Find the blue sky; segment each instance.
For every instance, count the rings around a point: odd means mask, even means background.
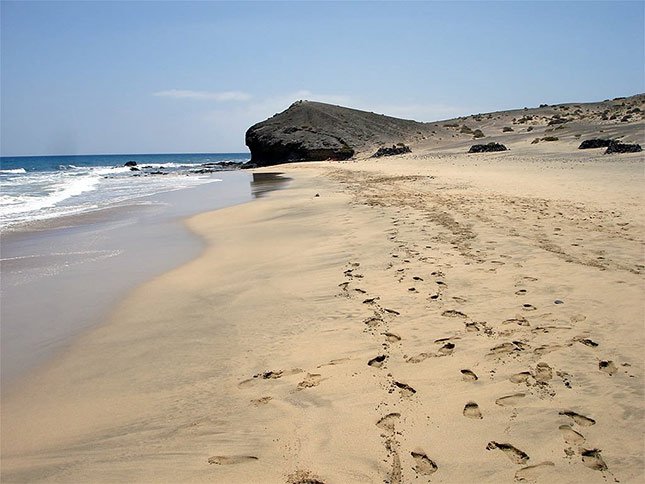
[[[312,99],[423,121],[444,119],[460,115],[550,103],[594,101],[644,92],[644,2],[178,2],[13,2],[1,1],[1,75],[0,150],[3,155],[113,153],[212,152],[246,151],[243,134],[250,125],[287,108],[296,99]]]

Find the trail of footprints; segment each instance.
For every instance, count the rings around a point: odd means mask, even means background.
[[[534,346],[530,343],[537,335],[560,330],[571,330],[584,316],[571,317],[571,325],[532,326],[526,316],[520,314],[502,321],[498,330],[483,321],[475,321],[456,307],[442,311],[441,317],[458,319],[464,321],[464,329],[455,333],[453,337],[436,340],[437,350],[405,357],[405,362],[416,365],[427,359],[451,355],[456,348],[459,339],[469,334],[497,339],[510,337],[510,340],[492,344],[486,357],[494,359],[514,358],[540,360],[548,353],[578,344],[597,349],[599,343],[587,337],[579,336],[560,344]],[[556,376],[560,379],[565,388],[572,388],[570,376],[566,372],[554,370],[546,361],[537,361],[531,368],[509,376],[512,383],[525,386],[526,390],[499,396],[495,401],[496,405],[515,409],[521,407],[526,397],[551,398],[556,394],[551,384]],[[561,410],[558,415],[570,419],[569,423],[560,425],[557,429],[565,445],[564,452],[569,458],[578,455],[581,463],[591,469],[608,473],[608,468],[602,457],[600,449],[587,445],[586,437],[573,426],[584,427],[594,425],[595,419],[570,410]],[[408,265],[413,258],[423,259],[418,252],[409,250],[401,240],[399,233],[400,219],[395,219],[388,237],[403,254],[393,253],[391,257],[404,267],[399,267],[394,263],[388,264],[387,269],[393,270],[395,280],[399,283],[411,280],[412,284],[406,289],[410,293],[423,293],[420,288],[427,279],[421,275],[411,275]],[[376,422],[376,426],[383,431],[384,445],[390,458],[391,470],[384,482],[389,483],[401,482],[401,464],[402,454],[396,432],[396,426],[402,417],[399,411],[387,413]],[[490,441],[485,450],[500,451],[514,464],[522,466],[514,475],[517,481],[533,479],[545,470],[555,466],[555,462],[547,461],[529,465],[530,457],[528,453],[507,442]],[[365,320],[366,330],[374,336],[387,336],[387,343],[402,342],[398,335],[390,339],[391,322],[383,317],[390,311],[381,306],[379,295],[363,298],[362,303],[372,306],[375,314]],[[428,302],[440,300],[457,303],[466,302],[462,297],[446,298],[447,286],[444,269],[430,272],[430,276],[435,279],[434,289],[427,297]],[[414,463],[414,469],[418,476],[433,474],[440,470],[440,465],[433,461],[423,450],[418,449],[410,453]],[[485,413],[476,401],[467,401],[462,412],[464,417],[475,420],[485,419]],[[393,376],[391,391],[398,390],[402,398],[409,399],[417,393],[408,383],[397,381]],[[525,276],[517,282],[516,296],[523,298],[530,292],[523,286],[537,282],[536,278]],[[619,370],[613,361],[598,359],[598,370],[612,376]],[[386,363],[389,356],[386,352],[373,357],[366,363],[370,366],[381,369]],[[477,382],[480,378],[473,370],[465,368],[461,370],[461,379],[467,383]],[[537,312],[539,308],[528,302],[522,302],[517,309],[529,313]],[[558,305],[564,302],[556,298],[553,303]],[[353,276],[353,270],[346,274]],[[341,285],[345,291],[348,285]],[[368,294],[361,289],[360,294]]]
[[[476,321],[456,307],[443,311],[441,317],[463,321],[463,330],[457,332],[451,337],[434,340],[435,350],[404,357],[405,363],[418,364],[430,358],[448,357],[456,350],[460,339],[468,337],[508,338],[507,341],[493,343],[484,358],[497,360],[506,358],[539,359],[553,351],[579,344],[595,350],[599,343],[583,335],[564,343],[532,347],[531,340],[538,334],[570,329],[585,316],[572,316],[571,326],[554,325],[532,326],[526,316],[519,314],[502,321],[497,328],[484,321]],[[402,314],[399,310],[382,305],[379,295],[370,295],[364,288],[364,276],[359,262],[351,261],[343,270],[344,281],[339,284],[340,296],[357,299],[373,313],[362,321],[365,332],[375,338],[380,349],[364,363],[376,371],[382,371],[381,384],[389,394],[397,392],[401,402],[414,405],[416,389],[386,371],[392,345],[405,345],[405,340],[395,331],[396,318]],[[459,296],[446,298],[448,285],[445,271],[451,267],[446,262],[440,270],[429,271],[429,275],[410,274],[410,264],[412,260],[428,264],[433,262],[431,257],[423,255],[416,247],[411,249],[401,238],[399,228],[402,224],[402,216],[392,219],[393,227],[387,234],[389,240],[396,245],[396,250],[391,254],[393,261],[387,265],[397,283],[411,282],[406,289],[408,293],[423,296],[428,304],[438,301],[459,304],[467,301]],[[380,432],[391,469],[383,481],[387,484],[402,483],[404,473],[402,463],[409,463],[418,477],[426,477],[440,471],[440,463],[435,462],[422,447],[403,452],[400,442],[401,431],[396,427],[404,417],[401,411],[390,409],[375,422],[375,426]],[[525,386],[524,390],[498,397],[494,403],[500,407],[516,408],[521,406],[527,397],[550,398],[555,394],[550,385],[557,376],[566,388],[571,388],[571,378],[564,372],[555,370],[545,361],[537,361],[534,366],[510,376],[509,380],[515,384]],[[591,417],[566,409],[558,412],[561,417],[569,420],[555,429],[560,435],[565,446],[564,453],[569,459],[578,455],[582,464],[593,470],[609,472],[599,449],[589,445],[577,427],[589,427],[597,422]],[[485,448],[489,451],[500,451],[514,464],[523,466],[514,474],[517,481],[532,479],[556,464],[550,461],[529,465],[530,455],[510,443],[491,440]],[[289,370],[267,370],[239,383],[240,388],[251,385],[263,380],[273,380],[296,374],[305,374],[293,391],[305,391],[319,385],[324,379],[323,374],[307,372],[298,368]],[[478,420],[486,418],[486,411],[474,399],[464,403],[462,414],[469,419]],[[215,456],[208,460],[209,464],[226,465],[258,460],[257,456]],[[517,282],[516,297],[523,298],[531,292],[525,286],[538,282],[536,278],[526,276]],[[598,359],[598,370],[612,376],[619,370],[613,361]],[[471,369],[465,368],[460,370],[462,382],[473,384],[482,378]],[[523,302],[519,307],[520,312],[531,313],[539,310],[529,302]],[[250,401],[256,407],[268,404],[273,397],[264,396]],[[317,479],[290,480],[294,483],[323,482]],[[332,366],[348,359],[338,359],[325,364]],[[389,407],[383,399],[376,409]],[[403,223],[414,224],[407,215]],[[426,245],[424,249],[432,249],[432,245]],[[563,304],[559,299],[553,304]]]

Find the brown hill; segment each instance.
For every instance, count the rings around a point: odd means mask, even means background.
[[[586,138],[605,138],[630,143],[644,143],[645,93],[634,96],[592,103],[571,103],[478,114],[429,123],[424,123],[311,101],[299,101],[290,106],[287,110],[253,126],[246,132],[246,143],[252,153],[251,165],[264,166],[296,161],[339,160],[372,155],[379,147],[402,143],[410,144],[414,152],[443,151],[468,151],[472,144],[496,142],[504,144],[512,149],[573,150]]]

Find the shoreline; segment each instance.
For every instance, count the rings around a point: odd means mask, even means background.
[[[128,292],[150,279],[199,256],[204,244],[186,225],[183,219],[205,209],[209,211],[223,207],[251,201],[261,195],[260,191],[276,189],[276,181],[269,180],[262,185],[251,174],[239,172],[217,173],[217,182],[151,195],[122,204],[85,213],[36,222],[27,227],[2,234],[3,297],[2,314],[2,389],[5,394],[25,375],[56,353],[63,351],[77,336],[99,324]]]
[[[3,478],[7,481],[137,481],[296,482],[309,478],[329,482],[408,482],[418,478],[442,482],[512,482],[518,474],[574,482],[604,482],[609,476],[626,483],[642,473],[643,333],[641,237],[643,226],[638,174],[642,172],[642,158],[631,157],[615,172],[610,162],[596,159],[597,173],[582,165],[524,163],[501,156],[406,157],[344,164],[312,163],[279,166],[294,182],[263,200],[193,216],[186,224],[206,240],[206,250],[197,258],[136,288],[116,309],[107,323],[92,330],[3,404]],[[595,448],[608,470],[592,469],[580,453]],[[580,425],[560,412],[568,411],[594,419],[594,425]]]

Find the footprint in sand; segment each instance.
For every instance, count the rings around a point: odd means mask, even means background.
[[[397,311],[392,309],[387,308],[383,308],[384,311],[388,313],[396,316],[400,315],[400,312]]]
[[[368,361],[368,365],[377,368],[381,368],[388,356],[384,355],[378,355]]]
[[[568,444],[574,445],[578,445],[582,444],[586,440],[584,436],[574,430],[568,425],[560,425],[559,429],[564,440]]]
[[[252,399],[251,402],[254,406],[258,406],[267,404],[272,398],[271,396],[266,396],[256,399]]]
[[[314,374],[308,373],[306,378],[297,385],[297,390],[302,390],[308,388],[314,387],[319,385],[322,380],[322,374]]]
[[[227,465],[238,464],[258,460],[258,457],[249,455],[236,455],[232,456],[213,456],[207,459],[209,464],[223,465]]]
[[[513,375],[509,378],[510,381],[514,383],[525,383],[531,375],[531,373],[527,371],[523,371],[525,372],[520,372]]]
[[[503,321],[502,324],[506,325],[509,324],[515,324],[521,326],[530,326],[530,324],[527,319],[521,316],[517,316],[514,318],[510,318]]]
[[[432,354],[423,352],[415,356],[409,357],[405,360],[408,363],[414,363],[412,364],[420,363],[433,356]]]
[[[383,323],[383,319],[378,316],[372,316],[374,317],[367,318],[364,322],[364,324],[371,328],[375,327]]]
[[[376,301],[380,299],[379,297],[375,297],[373,298],[368,298],[364,300],[363,299],[363,304],[372,304]]]
[[[463,410],[463,416],[474,419],[482,419],[483,417],[481,412],[477,403],[471,401],[466,404]]]
[[[416,281],[422,281],[424,280],[420,277],[416,276],[415,275],[412,279]]]
[[[588,338],[578,337],[573,339],[573,341],[576,341],[589,347],[596,347],[600,345],[596,342]]]
[[[394,381],[394,385],[399,389],[401,395],[404,397],[410,397],[416,393],[416,390],[410,386],[404,383]]]
[[[398,335],[393,333],[385,332],[381,334],[384,336],[385,336],[386,340],[391,343],[399,342],[401,339],[402,338]]]
[[[462,312],[457,310],[445,310],[447,311],[443,311],[441,315],[445,317],[453,317],[464,318],[468,318],[468,316]]]
[[[537,364],[535,372],[534,377],[537,382],[544,383],[552,379],[553,373],[551,367],[546,363],[541,362]]]
[[[494,355],[500,355],[507,354],[518,351],[522,351],[524,345],[520,342],[514,341],[512,342],[508,342],[498,345],[494,347],[489,350],[489,354]]]
[[[416,473],[423,475],[430,475],[434,473],[438,470],[438,466],[429,458],[425,452],[419,450],[411,452],[411,455],[415,462],[415,466],[414,469]]]
[[[582,457],[582,461],[584,465],[594,470],[603,471],[608,469],[606,464],[600,455],[601,449],[584,449],[581,453]]]
[[[617,368],[613,361],[609,360],[601,360],[599,363],[599,370],[604,372],[611,376],[617,371]]]
[[[523,468],[518,470],[515,474],[515,480],[519,481],[530,480],[536,480],[543,471],[547,468],[556,466],[553,462],[549,461],[545,461],[535,465],[529,466]]]
[[[527,290],[525,289],[520,289],[515,292],[516,295],[525,295],[527,292]]]
[[[376,426],[384,430],[393,431],[397,422],[398,422],[402,414],[394,412],[386,415],[380,419],[376,422]]]
[[[498,449],[504,452],[505,455],[513,462],[517,464],[525,464],[529,460],[529,456],[524,452],[512,445],[507,443],[498,443],[494,441],[490,441],[485,449],[490,450]]]
[[[558,414],[566,416],[570,418],[577,424],[581,426],[591,426],[597,422],[593,419],[578,413],[571,411],[562,411]]]
[[[531,304],[530,304],[527,303],[522,305],[522,309],[526,311],[535,311],[537,308]]]
[[[518,404],[525,398],[526,394],[524,393],[517,393],[515,394],[509,395],[498,398],[495,402],[497,405],[504,406],[514,406]]]
[[[312,473],[308,471],[299,470],[287,477],[287,484],[325,484],[320,478],[316,476]]]
[[[476,374],[472,371],[468,369],[463,369],[459,371],[462,373],[462,377],[463,381],[471,382],[479,380]]]
[[[449,342],[445,344],[437,351],[439,352],[439,356],[447,356],[452,354],[455,347],[455,343]]]

